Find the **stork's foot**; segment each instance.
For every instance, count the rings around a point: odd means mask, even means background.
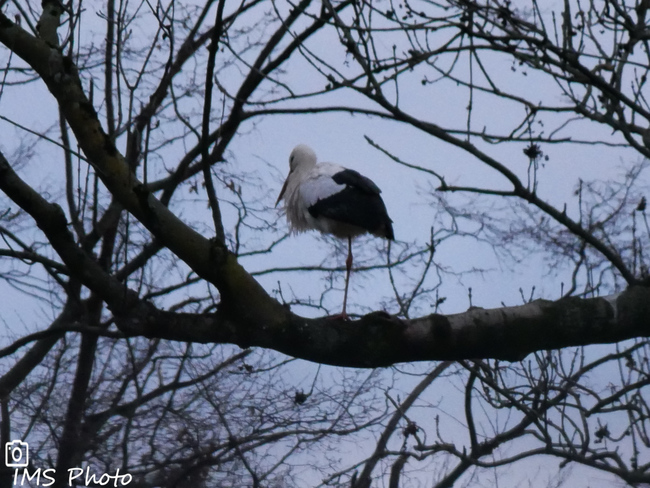
[[[345,312],[342,312],[342,313],[334,315],[328,316],[327,319],[330,320],[339,320],[350,321],[351,319],[349,315]]]

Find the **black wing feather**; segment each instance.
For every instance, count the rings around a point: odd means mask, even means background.
[[[380,196],[381,191],[373,181],[353,170],[347,169],[332,176],[333,180],[338,184],[345,185],[343,190],[318,201],[307,209],[314,218],[325,217],[362,228],[373,234],[393,240],[394,238],[392,221],[389,217],[384,203]]]
[[[337,184],[340,184],[355,188],[366,193],[379,195],[381,191],[373,181],[354,170],[349,169],[345,169],[333,175],[332,178]]]

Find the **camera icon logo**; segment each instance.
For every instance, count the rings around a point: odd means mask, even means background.
[[[23,442],[20,440],[14,440],[5,444],[5,464],[7,467],[14,468],[27,467],[29,463],[29,447],[27,442]]]

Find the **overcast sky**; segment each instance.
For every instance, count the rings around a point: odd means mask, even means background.
[[[344,113],[272,116],[245,124],[229,148],[224,171],[251,172],[259,178],[258,186],[244,187],[244,192],[259,199],[260,205],[273,206],[288,171],[288,156],[294,146],[303,143],[312,146],[321,161],[328,161],[352,168],[371,178],[380,187],[399,242],[426,243],[437,212],[431,192],[440,184],[434,177],[398,165],[365,141],[366,135],[408,163],[423,166],[443,175],[448,184],[510,190],[504,178],[462,151],[402,124]],[[551,270],[541,254],[531,254],[518,263],[501,260],[490,246],[462,236],[447,240],[436,252],[436,261],[455,274],[483,268],[486,273],[445,275],[439,294],[448,298],[439,311],[458,314],[469,308],[468,289],[472,287],[472,305],[487,308],[521,304],[520,287],[527,298],[535,286],[534,298],[559,299],[562,281],[569,283],[571,269]],[[539,195],[561,209],[566,202],[568,215],[578,218],[577,199],[574,193],[579,180],[619,180],[622,170],[640,159],[631,148],[569,144],[541,146],[547,158],[539,171]],[[64,175],[60,150],[0,119],[0,147],[24,179],[53,199],[64,200],[59,185]],[[445,127],[462,130],[466,127],[469,92],[449,81],[423,86],[420,82],[424,73],[414,70],[400,87],[404,110]],[[310,232],[289,237],[273,255],[241,260],[250,272],[268,267],[312,265],[343,266],[345,252],[330,256],[335,243]],[[40,82],[30,84],[21,97],[4,95],[0,101],[0,115],[58,140],[56,104]],[[47,305],[18,293],[4,281],[0,281],[1,319],[5,328],[5,344],[23,331],[41,330],[55,314]],[[547,103],[562,101],[562,93],[547,79],[498,59],[487,57],[497,80],[526,97],[535,96]],[[474,131],[488,126],[490,132],[507,132],[524,117],[520,106],[474,93],[472,119]],[[349,312],[368,312],[392,295],[387,270],[370,275],[352,273]],[[292,290],[317,299],[326,283],[326,274],[268,274],[258,278],[268,291],[281,286],[288,295]],[[451,439],[464,437],[464,425],[451,413],[462,395],[451,379],[448,392],[431,391],[423,401],[435,406],[445,395],[444,409],[433,410],[446,416],[444,427]],[[558,461],[550,460],[547,465],[535,458],[514,468],[512,478],[498,480],[499,488],[518,487],[536,473],[544,482],[530,486],[545,486],[545,479],[555,476]],[[490,145],[476,138],[472,141],[525,179],[529,162],[522,152],[524,145]],[[325,85],[324,78],[300,58],[288,63],[288,79],[303,92]],[[571,137],[620,143],[622,138],[592,124],[573,123],[564,132]],[[595,488],[613,486],[606,474],[571,467],[575,482],[566,486]],[[188,195],[186,215],[195,219],[203,212],[206,229],[212,227],[204,193]],[[386,243],[365,237],[354,243],[355,256],[369,258]],[[332,95],[336,104],[377,108],[357,95],[339,91]],[[34,157],[24,166],[11,158],[21,140],[33,144]],[[337,278],[337,289],[326,296],[326,305],[333,311],[339,310],[342,299],[343,271]],[[296,386],[308,388],[315,366],[301,364]],[[419,424],[432,431],[432,407],[413,410]],[[503,198],[482,196],[476,205],[503,207]],[[169,147],[169,166],[174,166],[182,153],[182,143]],[[396,390],[406,393],[418,379],[403,375]],[[547,132],[563,123],[559,116],[542,116]],[[449,201],[459,206],[470,205],[467,195],[449,194]],[[311,45],[324,47],[337,39],[314,38]],[[470,486],[497,486],[496,480],[474,480]],[[235,212],[225,209],[226,227],[233,227]],[[305,315],[319,315],[319,311],[304,307],[294,310]],[[235,85],[238,79],[226,72],[222,81]],[[13,205],[1,197],[0,214]],[[430,274],[429,287],[437,284],[436,274]],[[424,300],[420,305],[421,313],[429,313]],[[415,365],[412,369],[423,370],[432,365]],[[279,218],[285,219],[280,210],[270,210]],[[405,293],[409,284],[398,282]],[[323,96],[322,105],[331,99]]]

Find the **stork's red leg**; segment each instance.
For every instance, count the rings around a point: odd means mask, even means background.
[[[349,286],[349,280],[353,261],[351,241],[351,237],[348,237],[348,255],[346,261],[346,276],[344,294],[343,304],[343,308],[341,313],[336,315],[330,316],[329,319],[335,320],[340,319],[345,320],[349,320],[349,317],[346,311],[348,290]]]
[[[351,245],[351,237],[348,237],[348,256],[346,260],[346,275],[344,295],[343,308],[341,315],[343,319],[348,319],[348,316],[346,312],[347,298],[348,294],[349,282],[350,275],[353,262],[352,248]]]

